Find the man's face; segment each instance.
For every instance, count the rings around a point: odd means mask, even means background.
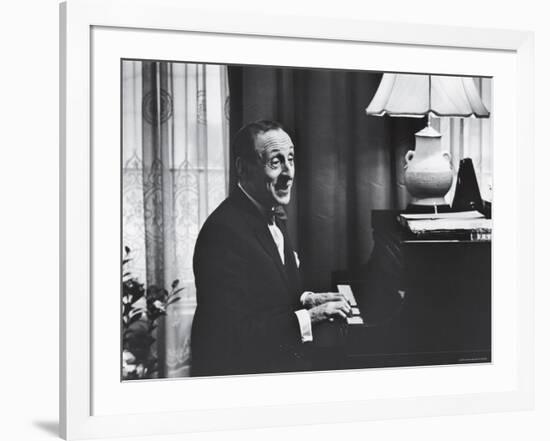
[[[286,205],[290,202],[292,185],[294,176],[294,148],[291,140],[287,133],[280,129],[268,131],[257,135],[255,141],[255,148],[260,159],[257,164],[251,167],[249,175],[247,179],[247,191],[259,202],[267,208],[276,205]]]

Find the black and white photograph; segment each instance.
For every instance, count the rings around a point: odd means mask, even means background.
[[[547,441],[550,410],[548,258],[548,105],[550,101],[550,30],[544,3],[528,0],[510,8],[495,0],[446,4],[435,0],[376,2],[349,0],[330,2],[283,0],[268,4],[252,0],[28,0],[3,3],[2,140],[3,301],[2,440],[208,441],[355,440],[459,441],[484,439]]]
[[[492,362],[492,262],[491,257],[493,178],[492,96],[493,78],[441,75],[436,72],[412,73],[125,59],[121,61],[121,341],[121,380],[240,375],[479,363]]]

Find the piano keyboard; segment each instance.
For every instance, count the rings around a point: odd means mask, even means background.
[[[348,301],[352,307],[352,316],[347,318],[348,325],[355,325],[364,324],[362,317],[360,315],[360,311],[358,307],[357,303],[350,286],[348,285],[337,285],[338,292],[342,294]]]

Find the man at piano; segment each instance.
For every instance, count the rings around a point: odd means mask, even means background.
[[[197,306],[192,329],[192,374],[196,376],[298,371],[311,369],[309,354],[311,342],[315,339],[315,326],[324,321],[351,316],[351,306],[342,294],[302,292],[298,269],[299,262],[286,231],[282,207],[289,203],[295,171],[294,158],[294,146],[290,137],[277,122],[269,121],[258,121],[246,125],[237,133],[233,142],[236,169],[239,181],[237,187],[205,221],[196,243],[193,262],[197,295]]]

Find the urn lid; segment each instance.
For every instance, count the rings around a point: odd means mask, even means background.
[[[415,136],[431,138],[440,138],[441,134],[431,126],[426,126],[425,128],[415,134]]]

